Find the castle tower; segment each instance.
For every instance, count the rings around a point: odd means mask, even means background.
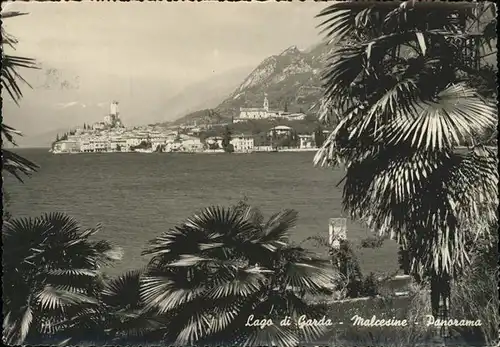
[[[118,110],[118,103],[117,101],[113,101],[110,106],[110,115],[117,117],[119,113]]]
[[[267,93],[265,93],[264,103],[263,104],[263,108],[266,110],[264,111],[269,111],[269,104],[267,96]]]

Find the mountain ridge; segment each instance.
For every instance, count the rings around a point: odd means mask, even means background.
[[[238,118],[240,107],[261,107],[266,93],[268,98],[271,109],[287,110],[291,112],[308,112],[318,101],[322,95],[321,71],[334,47],[322,42],[300,51],[296,46],[291,46],[280,53],[266,58],[235,88],[233,92],[214,109],[224,119]],[[185,119],[189,121],[197,120],[195,113],[203,114],[199,111],[194,111],[176,120],[177,124]],[[198,120],[203,121],[204,116]]]

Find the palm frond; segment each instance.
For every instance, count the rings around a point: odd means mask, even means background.
[[[141,280],[141,298],[146,305],[146,309],[153,309],[157,308],[159,313],[161,314],[174,309],[181,305],[190,301],[202,294],[205,289],[197,286],[189,288],[190,287],[181,287],[175,282],[171,278],[145,275]]]
[[[238,213],[241,213],[241,217],[245,220],[249,220],[250,221],[255,225],[259,225],[263,224],[264,220],[264,217],[261,211],[257,208],[250,205],[245,201],[240,201],[237,205],[233,207]]]
[[[496,108],[486,103],[477,95],[476,91],[461,85],[452,85],[440,93],[434,102],[417,102],[412,105],[416,112],[412,114],[406,113],[404,109],[400,109],[398,119],[388,124],[386,140],[390,144],[399,145],[402,141],[411,140],[412,146],[422,147],[439,150],[443,148],[462,144],[467,141],[473,141],[473,137],[478,131],[496,124]]]
[[[287,244],[289,235],[289,231],[295,226],[298,218],[298,212],[294,210],[283,210],[271,216],[263,227],[263,237],[258,241],[265,243],[275,243],[279,245],[283,246]]]
[[[328,269],[324,267],[319,267],[304,263],[288,263],[285,267],[285,272],[282,279],[285,286],[299,290],[304,290],[310,293],[319,293],[322,289],[327,288],[332,286],[332,284],[337,277],[332,269]]]
[[[34,59],[17,56],[3,55],[2,59],[1,82],[2,88],[4,88],[10,96],[15,103],[18,104],[23,95],[20,87],[17,81],[20,81],[25,84],[31,88],[31,85],[19,74],[18,69],[21,68],[38,69],[38,68]]]
[[[28,15],[29,13],[17,11],[9,11],[7,12],[1,12],[0,14],[0,18],[5,19],[19,16]]]
[[[228,278],[225,278],[223,282],[213,286],[206,292],[206,296],[213,299],[218,299],[232,297],[247,297],[261,290],[267,278],[265,275],[259,272],[238,271]]]
[[[22,96],[22,91],[17,81],[30,85],[18,72],[18,68],[36,68],[35,60],[28,58],[17,56],[2,54],[1,83],[2,88],[5,89],[15,103],[18,104]],[[21,177],[22,174],[29,176],[39,167],[36,164],[10,151],[2,149],[2,157],[3,169],[16,177],[19,181],[23,181]],[[21,135],[14,129],[3,124],[0,131],[6,140],[15,145],[13,134]],[[5,43],[13,48],[17,42],[15,38],[7,34],[2,27],[2,49]],[[14,17],[27,14],[16,11],[11,11],[0,14],[2,19]]]
[[[3,169],[13,176],[21,182],[23,182],[23,178],[22,175],[31,176],[39,167],[38,165],[23,157],[13,152],[8,150],[2,149]]]
[[[25,340],[28,334],[31,324],[33,320],[33,313],[30,307],[27,307],[24,314],[21,322],[20,323],[20,332],[19,341],[21,342]]]
[[[14,135],[22,136],[22,133],[19,131],[3,123],[0,125],[1,129],[1,134],[5,137],[7,141],[14,145],[16,145],[14,138]]]
[[[194,343],[199,340],[203,338],[210,330],[210,325],[211,321],[207,315],[203,312],[194,312],[190,317],[187,324],[182,329],[177,336],[175,343],[181,345]]]
[[[95,299],[79,293],[62,289],[60,289],[47,285],[41,292],[37,294],[37,298],[43,310],[44,309],[54,310],[67,305],[71,305],[89,303],[97,303]]]
[[[210,328],[209,332],[212,336],[221,333],[223,333],[233,325],[238,323],[237,319],[242,317],[242,309],[244,308],[246,301],[239,299],[229,301],[225,298],[220,300],[214,301],[212,318],[210,324]]]

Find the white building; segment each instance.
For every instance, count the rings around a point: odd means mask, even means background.
[[[283,118],[292,121],[304,120],[306,117],[306,115],[302,113],[292,113],[290,114],[282,112],[280,116],[282,116],[279,118]]]
[[[179,140],[175,140],[171,141],[169,140],[166,144],[165,151],[168,152],[174,152],[181,151],[182,149],[182,142]]]
[[[268,136],[272,136],[274,134],[278,135],[278,136],[291,134],[293,132],[293,128],[286,126],[275,126],[268,131]]]
[[[127,142],[125,138],[119,137],[112,137],[110,140],[110,146],[111,151],[128,151]]]
[[[238,136],[233,136],[233,137],[230,142],[233,146],[235,152],[253,152],[254,148],[254,139],[252,136],[246,135],[240,135]]]
[[[91,144],[89,139],[82,139],[80,143],[80,151],[86,153],[92,152],[94,151],[94,147]]]
[[[70,140],[64,140],[57,142],[54,146],[54,151],[57,152],[79,152],[80,150],[80,144],[78,141]]]
[[[132,137],[127,137],[125,140],[126,145],[128,148],[139,145],[141,143],[142,137],[136,136],[130,136]]]
[[[93,148],[93,152],[105,152],[109,150],[110,148],[110,143],[107,139],[101,138],[95,138],[90,140],[90,142],[91,152]]]
[[[193,137],[189,137],[187,138],[183,136],[181,140],[182,142],[182,147],[184,151],[191,152],[199,152],[203,150],[203,144],[199,138]]]
[[[216,147],[218,146],[218,148],[222,148],[222,143],[223,139],[224,138],[215,136],[213,137],[208,137],[205,141],[207,145]],[[215,146],[216,144],[217,146]]]
[[[249,120],[262,119],[276,119],[299,120],[305,120],[306,115],[302,113],[290,113],[279,110],[269,110],[269,102],[266,94],[264,99],[263,108],[240,108],[239,118],[233,120],[235,123],[244,122]]]
[[[267,93],[264,99],[263,108],[240,108],[239,119],[234,120],[237,122],[243,120],[262,119],[267,119],[279,116],[279,112],[271,111],[269,109],[269,102],[267,98]]]

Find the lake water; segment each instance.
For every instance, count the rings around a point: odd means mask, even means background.
[[[18,153],[40,164],[40,170],[22,184],[6,176],[5,188],[11,200],[8,208],[14,217],[36,216],[46,212],[64,212],[75,218],[87,228],[101,222],[103,229],[98,237],[108,239],[121,246],[125,252],[124,259],[109,272],[114,273],[143,266],[148,259],[140,255],[148,241],[206,206],[213,205],[229,206],[246,196],[251,204],[258,207],[268,216],[282,209],[291,208],[299,212],[299,222],[292,232],[292,239],[298,242],[311,235],[328,235],[328,218],[345,216],[341,208],[342,189],[336,185],[342,177],[343,171],[313,167],[313,153],[193,154],[141,154],[135,153],[52,155],[45,149],[21,149]],[[357,249],[363,272],[389,272],[397,269],[396,243],[389,241],[380,249]],[[356,244],[362,239],[371,235],[370,231],[348,220],[347,238]]]

